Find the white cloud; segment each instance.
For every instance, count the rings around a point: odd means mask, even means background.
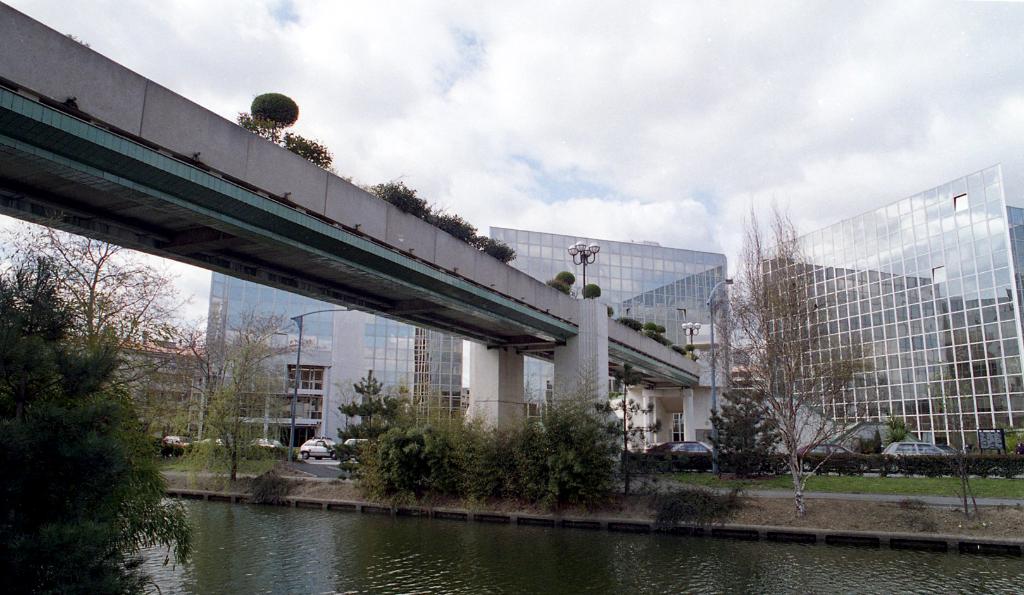
[[[278,2],[191,2],[16,0],[14,6],[231,119],[257,93],[281,90],[301,104],[300,131],[324,140],[334,151],[338,170],[368,184],[400,177],[427,197],[464,215],[484,230],[491,225],[568,232],[619,239],[652,239],[668,245],[737,253],[743,216],[774,199],[791,210],[804,230],[813,229],[997,162],[1003,162],[1010,199],[1024,199],[1024,155],[1020,149],[1024,120],[1024,43],[1024,5],[968,3],[739,3],[482,3],[294,2],[294,21],[274,20]]]

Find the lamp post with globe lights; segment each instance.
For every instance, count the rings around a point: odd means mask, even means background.
[[[597,255],[600,250],[600,246],[595,243],[587,244],[579,240],[577,243],[569,246],[567,250],[575,265],[582,265],[582,277],[583,281],[582,286],[585,288],[587,284],[586,279],[586,266],[595,262]]]
[[[688,335],[688,344],[693,344],[693,337],[699,333],[702,325],[700,323],[686,322],[681,324],[681,327],[685,334]]]

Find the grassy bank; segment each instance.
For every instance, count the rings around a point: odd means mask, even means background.
[[[809,504],[806,518],[795,518],[791,500],[778,498],[742,497],[738,508],[721,518],[721,522],[735,524],[781,526],[840,531],[890,531],[916,533],[934,533],[1019,538],[1024,532],[1024,507],[985,507],[978,518],[966,520],[960,512],[948,507],[927,507],[918,502],[879,502],[832,500],[815,500]],[[427,499],[396,502],[382,501],[383,505],[425,506],[464,509],[480,512],[547,514],[554,513],[572,517],[614,519],[654,519],[658,506],[654,497],[646,494],[629,496],[611,495],[601,506],[552,509],[528,503],[505,499],[474,501],[458,499]],[[368,499],[355,483],[348,481],[305,481],[297,478],[289,480],[291,485],[287,495],[347,501]],[[169,486],[230,492],[251,492],[253,480],[247,477],[229,485],[222,477],[208,476],[196,477],[186,473],[170,472],[165,474]]]
[[[223,474],[227,472],[226,466],[222,464],[191,460],[186,457],[161,459],[161,470],[176,472],[195,472]],[[238,475],[260,475],[272,469],[278,463],[277,459],[245,459],[239,461]]]
[[[807,483],[807,492],[872,494],[918,496],[956,496],[960,480],[950,477],[875,477],[853,476],[811,476]],[[741,487],[748,490],[792,490],[792,481],[789,476],[777,476],[743,480],[719,478],[710,473],[682,473],[672,476],[677,481],[685,484],[719,488]],[[1024,499],[1024,480],[1018,479],[1009,480],[996,478],[973,478],[970,483],[975,496],[981,498],[1009,498]]]

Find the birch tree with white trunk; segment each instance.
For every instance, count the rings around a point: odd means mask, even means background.
[[[770,421],[778,432],[779,444],[792,480],[796,515],[801,518],[807,512],[804,495],[807,479],[815,470],[805,469],[804,454],[816,446],[836,438],[843,429],[843,395],[849,389],[862,361],[860,346],[828,336],[826,313],[830,304],[814,294],[815,271],[822,268],[805,258],[794,224],[777,208],[773,208],[767,227],[763,227],[752,212],[746,225],[744,243],[736,282],[731,293],[729,313],[731,334],[725,338],[737,367],[735,371],[766,420]]]

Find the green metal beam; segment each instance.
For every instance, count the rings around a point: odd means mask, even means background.
[[[248,234],[324,258],[337,260],[352,268],[432,297],[448,305],[494,319],[504,320],[562,340],[579,332],[575,325],[457,276],[251,191],[215,175],[146,146],[4,89],[0,89],[0,143],[140,192],[160,202],[172,204],[230,227],[245,230]]]

